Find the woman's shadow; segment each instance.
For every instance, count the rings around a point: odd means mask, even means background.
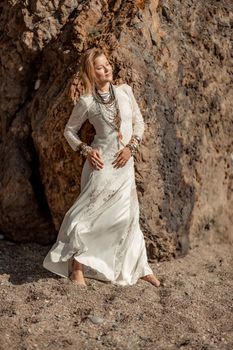
[[[23,243],[15,242],[8,240],[2,239],[0,242],[0,284],[3,285],[23,285],[21,284],[36,282],[41,279],[51,277],[59,279],[59,277],[46,270],[42,265],[44,257],[49,250],[52,245],[41,245],[37,243]]]

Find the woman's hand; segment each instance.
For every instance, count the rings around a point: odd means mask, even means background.
[[[114,168],[116,168],[123,167],[127,162],[131,156],[131,152],[129,148],[128,147],[124,147],[124,148],[117,152],[117,157],[112,163]]]
[[[98,149],[93,148],[88,154],[86,158],[87,158],[93,167],[98,170],[102,169],[104,165],[103,161],[101,157]]]

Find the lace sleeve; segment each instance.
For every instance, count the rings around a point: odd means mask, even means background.
[[[131,86],[127,84],[128,86],[129,95],[131,100],[132,108],[132,113],[133,131],[133,135],[139,136],[141,140],[144,133],[145,127],[143,118],[140,110],[136,100],[133,93]]]
[[[82,125],[86,120],[88,116],[88,109],[85,102],[82,97],[81,97],[77,103],[75,105],[72,111],[64,130],[64,136],[71,147],[76,152],[79,146],[82,142],[80,138],[77,134]]]

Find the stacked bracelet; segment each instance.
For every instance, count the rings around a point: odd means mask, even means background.
[[[132,157],[134,155],[135,155],[138,150],[139,144],[140,146],[141,139],[140,137],[136,135],[132,135],[132,136],[129,142],[126,146],[127,147],[130,149]]]
[[[92,147],[83,142],[79,145],[79,148],[78,148],[80,152],[80,155],[81,153],[84,157],[88,157],[87,156],[92,149]]]

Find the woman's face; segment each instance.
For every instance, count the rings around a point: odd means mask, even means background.
[[[112,67],[109,62],[105,55],[104,54],[99,56],[94,60],[94,64],[95,80],[96,82],[102,85],[103,83],[112,81],[113,76],[112,75]]]

